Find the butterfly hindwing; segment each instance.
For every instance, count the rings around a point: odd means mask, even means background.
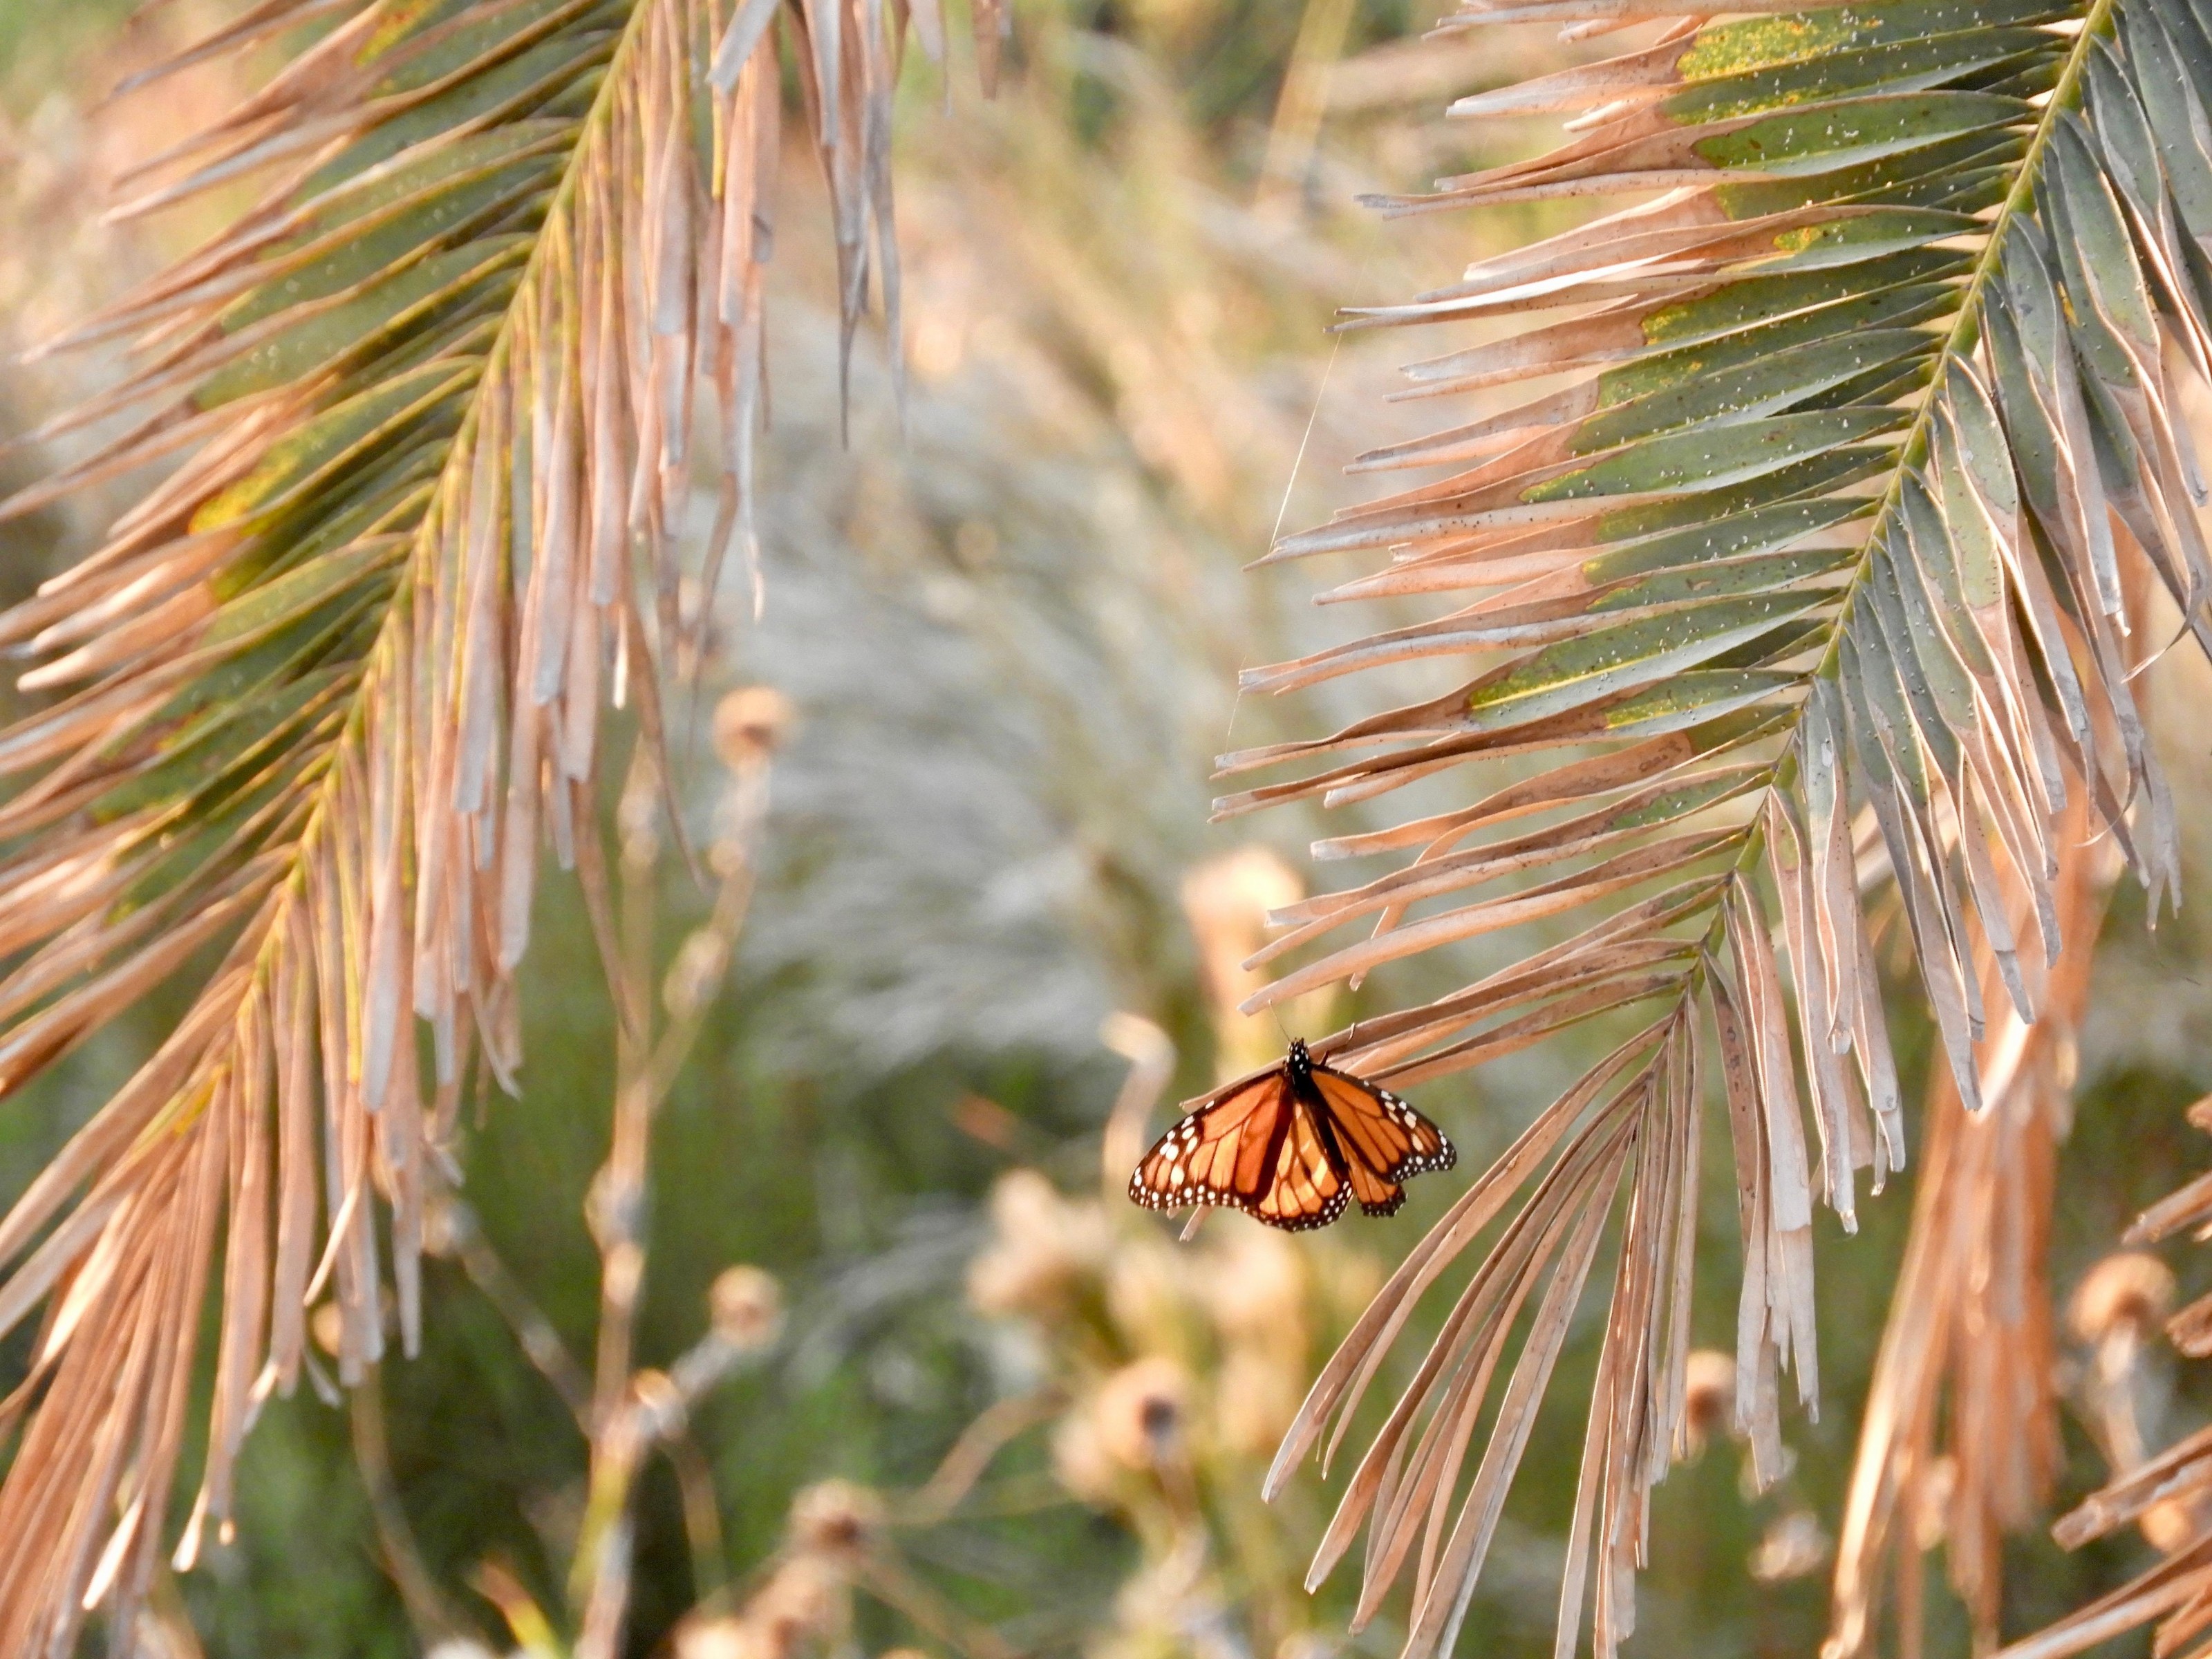
[[[1395,1214],[1403,1203],[1406,1191],[1401,1184],[1377,1176],[1357,1158],[1347,1160],[1350,1190],[1359,1204],[1363,1212],[1370,1216],[1382,1217]]]
[[[1244,1206],[1255,1218],[1281,1229],[1297,1230],[1325,1226],[1340,1216],[1350,1192],[1347,1174],[1332,1152],[1325,1127],[1306,1102],[1293,1096],[1290,1109],[1290,1123],[1269,1184],[1256,1203]]]

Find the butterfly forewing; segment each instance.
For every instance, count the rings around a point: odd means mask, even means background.
[[[1196,1204],[1230,1204],[1241,1208],[1256,1202],[1268,1187],[1270,1152],[1280,1145],[1278,1131],[1290,1103],[1285,1080],[1279,1069],[1248,1081],[1188,1115],[1163,1136],[1139,1164],[1130,1182],[1130,1198],[1148,1208],[1176,1209]]]
[[[1348,1073],[1316,1065],[1312,1070],[1313,1083],[1336,1129],[1340,1146],[1349,1159],[1365,1166],[1384,1182],[1397,1183],[1413,1175],[1452,1168],[1456,1152],[1437,1127],[1395,1094]]]

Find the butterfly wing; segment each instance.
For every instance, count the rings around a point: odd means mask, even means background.
[[[1325,1131],[1310,1103],[1297,1098],[1285,1068],[1278,1067],[1200,1105],[1168,1131],[1139,1164],[1128,1186],[1131,1199],[1145,1207],[1170,1210],[1208,1204],[1235,1207],[1270,1225],[1293,1231],[1325,1225],[1340,1216],[1349,1197],[1346,1172],[1331,1152]]]
[[[1364,1214],[1383,1218],[1394,1214],[1402,1206],[1405,1194],[1403,1184],[1380,1177],[1357,1158],[1346,1158],[1352,1194],[1357,1198]]]
[[[1340,1158],[1334,1156],[1322,1121],[1305,1101],[1291,1099],[1291,1119],[1270,1182],[1257,1204],[1245,1206],[1246,1212],[1264,1223],[1291,1231],[1326,1226],[1341,1215],[1348,1200],[1350,1173]]]
[[[1316,1063],[1312,1073],[1314,1090],[1348,1169],[1351,1188],[1366,1214],[1388,1216],[1403,1202],[1403,1182],[1415,1175],[1452,1168],[1456,1160],[1455,1149],[1437,1126],[1390,1091],[1347,1073]]]
[[[1129,1197],[1145,1207],[1170,1210],[1208,1204],[1248,1208],[1265,1195],[1287,1139],[1292,1102],[1285,1073],[1279,1066],[1204,1103],[1172,1127],[1146,1153],[1130,1179]]]

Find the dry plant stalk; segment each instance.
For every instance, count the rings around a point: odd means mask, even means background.
[[[576,1659],[611,1659],[619,1651],[629,1598],[634,1540],[629,1503],[643,1457],[684,1433],[691,1408],[732,1370],[774,1340],[780,1316],[773,1281],[752,1269],[730,1268],[716,1284],[710,1333],[665,1372],[634,1368],[635,1318],[646,1268],[651,1123],[696,1039],[730,962],[755,884],[757,842],[765,817],[769,759],[791,716],[780,694],[761,688],[729,694],[716,711],[717,746],[734,780],[709,857],[719,880],[709,916],[683,941],[655,998],[655,937],[662,874],[659,759],[653,748],[639,744],[620,805],[621,879],[617,896],[599,891],[590,902],[617,954],[607,964],[617,1012],[617,1074],[609,1156],[592,1186],[586,1210],[601,1256],[601,1292],[597,1352],[586,1422],[592,1450],[586,1511],[570,1577],[570,1601],[583,1611]],[[699,1507],[687,1486],[687,1511]]]
[[[752,559],[751,435],[761,415],[762,308],[788,67],[805,96],[801,137],[827,171],[848,339],[876,283],[896,327],[888,151],[891,84],[906,23],[933,56],[944,46],[939,9],[854,0],[266,0],[173,65],[289,42],[294,54],[239,107],[145,163],[119,212],[143,213],[246,181],[258,193],[229,228],[58,344],[128,343],[132,376],[37,434],[55,438],[120,417],[121,435],[6,505],[15,514],[159,460],[169,467],[89,556],[0,619],[0,641],[40,659],[21,684],[60,697],[0,735],[0,1091],[19,1087],[173,977],[197,988],[157,1050],[0,1220],[0,1331],[43,1313],[31,1374],[6,1414],[20,1433],[0,1501],[0,1652],[65,1654],[93,1607],[125,1629],[164,1555],[188,1567],[209,1530],[228,1531],[238,1449],[262,1403],[301,1373],[307,1305],[330,1291],[341,1311],[340,1377],[358,1382],[382,1354],[386,1303],[414,1350],[428,1183],[471,1068],[513,1088],[520,1060],[514,989],[542,847],[563,866],[594,867],[602,708],[630,708],[657,752],[671,678],[691,668],[726,548]],[[180,1541],[167,1523],[209,1280],[222,1301],[208,1457]],[[711,438],[720,512],[703,550],[677,538],[695,462]],[[1004,8],[979,8],[984,74],[994,74]],[[712,392],[713,421],[694,432],[695,391]]]
[[[586,1206],[601,1254],[601,1313],[594,1371],[589,1378],[453,1194],[439,1191],[427,1248],[454,1257],[511,1328],[522,1351],[568,1406],[589,1448],[588,1497],[569,1573],[569,1601],[580,1613],[575,1659],[607,1659],[620,1650],[632,1583],[634,1538],[630,1504],[641,1462],[654,1452],[667,1458],[678,1482],[697,1595],[711,1597],[723,1587],[722,1532],[711,1470],[689,1428],[692,1411],[720,1383],[773,1348],[782,1329],[781,1291],[772,1274],[744,1264],[723,1270],[709,1291],[709,1329],[665,1370],[634,1366],[635,1316],[646,1272],[650,1129],[727,971],[756,881],[757,843],[765,823],[770,760],[793,715],[781,694],[756,687],[726,695],[715,712],[716,747],[731,775],[708,858],[720,881],[708,917],[683,940],[655,997],[653,970],[664,860],[653,750],[638,744],[621,810],[623,878],[615,896],[593,881],[586,899],[603,936],[624,946],[608,968],[619,1026],[610,1153]],[[365,1443],[363,1405],[376,1399],[374,1376],[352,1393],[358,1453],[391,1572],[425,1642],[460,1628],[416,1555],[382,1457],[380,1425]],[[478,1587],[501,1608],[525,1646],[556,1623],[494,1565]]]
[[[1410,1257],[1318,1381],[1270,1476],[1276,1491],[1309,1450],[1333,1451],[1416,1303],[1480,1237],[1488,1244],[1419,1370],[1361,1460],[1313,1566],[1316,1582],[1367,1532],[1358,1623],[1410,1576],[1407,1659],[1447,1650],[1457,1636],[1577,1303],[1617,1236],[1558,1626],[1559,1651],[1577,1649],[1586,1613],[1603,1659],[1630,1633],[1650,1491],[1680,1449],[1704,1075],[1726,1097],[1743,1248],[1735,1401],[1763,1479],[1780,1461],[1780,1373],[1816,1408],[1811,1240],[1816,1200],[1854,1227],[1860,1170],[1876,1188],[1905,1158],[1902,1110],[1857,881],[1863,808],[1887,857],[1953,1085],[1967,1114],[1985,1115],[1980,1057],[2008,1021],[2025,1030],[2063,993],[2061,850],[2083,822],[2117,844],[2159,908],[2178,883],[2172,801],[2147,740],[2132,679],[2166,641],[2136,584],[2163,594],[2199,647],[2212,647],[2212,559],[2197,517],[2205,474],[2176,409],[2212,372],[2212,19],[2186,0],[1911,0],[1865,9],[1759,4],[1722,21],[1648,0],[1465,0],[1446,32],[1544,21],[1583,37],[1638,27],[1618,55],[1460,100],[1461,116],[1571,113],[1563,147],[1382,204],[1401,214],[1622,193],[1639,204],[1495,258],[1407,304],[1356,310],[1346,325],[1524,325],[1413,365],[1404,398],[1463,397],[1562,376],[1565,386],[1362,456],[1354,471],[1443,473],[1281,540],[1269,560],[1388,551],[1387,562],[1322,594],[1330,602],[1452,595],[1453,610],[1245,675],[1248,688],[1283,692],[1399,664],[1474,658],[1465,683],[1313,738],[1224,756],[1224,775],[1303,763],[1303,774],[1225,797],[1224,815],[1295,799],[1347,806],[1476,768],[1472,803],[1319,843],[1320,856],[1411,855],[1389,874],[1284,908],[1255,964],[1299,958],[1247,1005],[1257,1008],[1434,950],[1545,930],[1464,990],[1340,1030],[1317,1051],[1401,1090],[1572,1030],[1602,1033],[1605,1055],[1474,1185]]]

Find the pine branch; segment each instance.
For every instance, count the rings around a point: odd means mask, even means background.
[[[62,1654],[103,1601],[123,1628],[172,1542],[179,1566],[229,1522],[238,1449],[264,1400],[297,1382],[309,1304],[335,1298],[342,1381],[373,1374],[392,1300],[404,1350],[418,1342],[424,1186],[472,1062],[513,1089],[520,1060],[514,972],[526,947],[541,846],[567,866],[591,848],[602,708],[632,708],[650,745],[664,740],[663,688],[693,669],[726,550],[753,563],[753,465],[786,55],[806,97],[805,136],[829,173],[848,339],[876,285],[897,329],[887,128],[902,11],[753,0],[273,0],[179,63],[320,27],[258,94],[140,169],[128,214],[251,179],[262,193],[222,235],[58,343],[131,343],[135,377],[49,426],[46,436],[127,414],[124,435],[9,503],[14,512],[160,459],[172,466],[91,556],[0,620],[0,639],[41,659],[22,683],[65,695],[0,736],[0,766],[18,785],[0,811],[0,940],[14,958],[0,992],[0,1087],[18,1088],[162,983],[186,979],[191,1006],[156,1052],[0,1220],[0,1330],[46,1310],[0,1504],[0,1650]],[[165,1523],[182,1448],[202,1295],[221,1278],[209,1454],[180,1541]],[[721,511],[703,551],[676,533],[708,437]],[[924,47],[942,48],[936,10],[915,8]],[[698,389],[713,392],[711,428],[693,430]]]
[[[1331,1449],[1415,1303],[1477,1239],[1502,1226],[1352,1481],[1314,1566],[1317,1580],[1368,1528],[1362,1624],[1408,1565],[1415,1580],[1408,1659],[1450,1647],[1606,1218],[1620,1235],[1560,1612],[1559,1652],[1575,1651],[1588,1606],[1601,1656],[1631,1632],[1649,1491],[1680,1450],[1702,1063],[1724,1083],[1744,1243],[1735,1400],[1764,1479],[1779,1462],[1778,1373],[1816,1407],[1810,1221],[1815,1195],[1854,1227],[1859,1169],[1879,1188],[1905,1157],[1901,1105],[1860,897],[1862,866],[1887,860],[1958,1099],[1978,1118],[1989,1043],[2048,1006],[2063,948],[2059,856],[2080,817],[2118,844],[2157,906],[2179,884],[2172,809],[2130,682],[2174,629],[2212,647],[2212,562],[2195,515],[2208,490],[2177,405],[2212,373],[2212,21],[2185,0],[1905,0],[1875,9],[1747,7],[1723,23],[1634,0],[1468,0],[1448,27],[1547,21],[1586,34],[1649,21],[1648,46],[1455,106],[1465,116],[1579,110],[1563,148],[1379,204],[1401,213],[1631,191],[1657,198],[1471,267],[1450,288],[1348,315],[1347,328],[1536,319],[1526,331],[1414,364],[1410,396],[1462,395],[1570,374],[1567,388],[1363,457],[1354,471],[1450,470],[1279,543],[1270,560],[1389,549],[1389,562],[1325,599],[1469,595],[1451,612],[1247,675],[1249,686],[1282,691],[1394,663],[1470,656],[1474,673],[1451,694],[1377,713],[1325,737],[1224,757],[1224,773],[1321,763],[1219,802],[1225,815],[1294,799],[1347,806],[1471,766],[1492,775],[1474,805],[1324,843],[1324,855],[1416,851],[1395,871],[1283,912],[1272,960],[1374,917],[1370,935],[1307,957],[1251,1000],[1256,1008],[1438,947],[1579,914],[1581,925],[1439,1001],[1363,1021],[1328,1040],[1332,1060],[1401,1088],[1634,1010],[1640,1030],[1537,1121],[1419,1247],[1316,1384],[1270,1479],[1277,1490],[1308,1449]]]

